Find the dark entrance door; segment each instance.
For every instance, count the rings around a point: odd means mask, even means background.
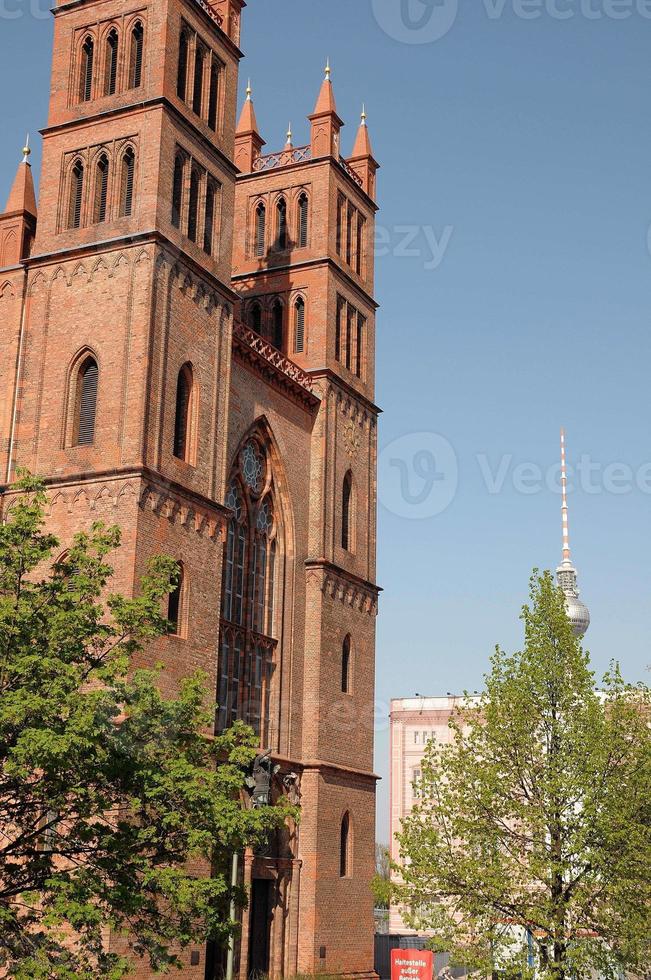
[[[270,965],[270,945],[272,902],[272,881],[263,879],[254,879],[252,883],[250,928],[249,969],[250,975],[268,974]]]

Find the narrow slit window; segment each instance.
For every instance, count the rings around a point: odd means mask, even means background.
[[[303,248],[307,247],[308,241],[308,218],[309,204],[307,194],[302,194],[299,199],[299,247]]]
[[[219,64],[213,59],[211,64],[210,73],[209,92],[208,115],[207,123],[211,130],[216,131],[218,118],[219,89],[220,71]]]
[[[106,221],[107,215],[107,202],[109,171],[109,162],[107,157],[104,153],[100,158],[97,164],[95,191],[95,196],[94,219],[95,223],[102,223]]]
[[[205,218],[204,225],[204,235],[203,250],[209,256],[213,254],[214,238],[215,204],[216,199],[215,188],[212,182],[208,182],[206,193]]]
[[[354,209],[350,204],[347,209],[346,228],[346,261],[348,265],[352,265],[353,230],[354,213]]]
[[[262,331],[262,310],[259,303],[256,302],[252,304],[250,309],[249,322],[252,330],[261,335]]]
[[[170,635],[181,636],[184,583],[184,571],[183,566],[179,563],[178,578],[175,587],[169,594],[167,616],[168,624],[168,631]]]
[[[185,364],[178,374],[177,383],[175,417],[173,455],[179,459],[187,462],[189,457],[191,429],[192,415],[193,385],[193,373],[190,364]]]
[[[335,331],[335,356],[337,361],[341,361],[342,345],[342,328],[345,315],[346,305],[344,300],[340,298],[338,301]]]
[[[296,301],[294,309],[295,315],[294,346],[295,353],[303,353],[305,346],[305,302],[300,296]]]
[[[345,205],[345,200],[339,196],[337,206],[336,238],[336,250],[338,255],[342,255],[343,235],[343,217]]]
[[[346,636],[342,648],[341,692],[346,694],[350,693],[351,689],[351,640],[350,636]]]
[[[341,878],[348,877],[350,872],[350,817],[347,812],[342,819],[340,835],[340,849],[339,872]]]
[[[192,242],[197,242],[198,222],[199,192],[200,186],[200,176],[197,170],[193,169],[191,173],[188,208],[188,237]]]
[[[81,446],[93,444],[95,439],[96,415],[98,384],[98,365],[94,358],[88,357],[83,363],[79,371],[77,385],[77,405],[76,436],[75,443]]]
[[[144,29],[142,23],[137,22],[134,27],[131,33],[130,58],[129,71],[129,89],[139,88],[142,83],[142,77],[144,46]]]
[[[272,342],[273,346],[282,351],[284,344],[284,308],[280,300],[276,300],[272,309]]]
[[[361,314],[357,314],[357,321],[356,359],[355,370],[356,377],[362,379],[364,370],[364,356],[365,328],[366,320]]]
[[[184,159],[178,154],[175,160],[173,180],[172,205],[172,225],[180,230],[181,224],[183,197],[184,171]]]
[[[82,47],[81,54],[80,79],[80,85],[79,96],[81,102],[86,102],[90,100],[92,96],[92,90],[94,59],[94,43],[92,37],[87,37]]]
[[[193,100],[193,110],[196,115],[201,116],[203,103],[204,66],[205,62],[205,50],[198,44],[195,52],[194,73]]]
[[[188,59],[189,47],[189,37],[185,30],[181,32],[179,47],[179,54],[177,78],[177,94],[180,99],[185,101],[187,88]]]
[[[358,275],[362,275],[364,270],[364,250],[365,228],[365,219],[359,214],[357,225],[357,237],[356,260],[356,271]]]
[[[352,475],[349,471],[344,478],[342,493],[342,525],[341,544],[343,549],[347,551],[351,551],[352,523]]]
[[[114,29],[109,32],[106,43],[106,63],[105,86],[105,95],[109,96],[116,93],[119,46],[118,32]]]
[[[284,198],[280,198],[276,206],[277,216],[277,224],[276,247],[278,251],[285,251],[288,246],[287,211],[287,205]]]
[[[133,210],[134,190],[135,162],[135,152],[130,148],[123,154],[121,169],[120,198],[120,216],[126,217],[131,215]]]
[[[84,168],[82,162],[78,160],[72,168],[70,186],[69,213],[69,228],[74,229],[78,229],[81,224],[81,215],[83,194],[84,174]]]
[[[265,250],[266,226],[266,208],[261,201],[256,208],[255,217],[255,253],[256,257],[263,257]]]

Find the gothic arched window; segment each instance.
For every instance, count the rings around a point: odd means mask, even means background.
[[[107,204],[109,169],[109,161],[106,154],[102,154],[97,162],[95,180],[94,212],[93,217],[95,223],[102,223],[106,221],[107,215]]]
[[[252,330],[261,335],[262,333],[262,309],[260,303],[254,301],[249,308],[249,325]]]
[[[116,29],[112,29],[109,33],[106,40],[105,69],[104,94],[107,96],[115,94],[117,83],[118,55],[119,51],[119,43],[118,34]]]
[[[341,692],[347,694],[351,692],[351,638],[348,634],[344,640],[342,647],[341,678]]]
[[[194,71],[193,100],[193,110],[199,117],[202,113],[203,95],[204,70],[206,51],[197,43],[195,54]]]
[[[340,833],[339,873],[342,878],[350,876],[351,868],[352,863],[351,858],[351,827],[350,814],[347,812],[342,819]]]
[[[84,102],[89,101],[92,96],[93,68],[94,64],[94,41],[89,35],[84,42],[81,51],[80,78],[79,79],[79,101]]]
[[[208,180],[206,190],[205,209],[204,232],[203,250],[209,256],[213,254],[214,244],[214,230],[215,218],[216,196],[216,187],[212,180]]]
[[[120,186],[120,194],[119,213],[121,217],[126,217],[132,215],[133,205],[135,166],[135,153],[130,146],[123,155],[121,163]]]
[[[173,178],[172,205],[172,222],[173,226],[180,229],[182,216],[184,177],[184,158],[178,153],[175,159]]]
[[[305,348],[305,303],[302,297],[299,297],[294,304],[294,353],[303,353]]]
[[[138,21],[134,26],[131,33],[131,38],[129,58],[129,89],[140,88],[142,81],[143,54],[144,52],[144,29],[142,23]]]
[[[276,642],[273,638],[274,600],[276,570],[280,537],[278,516],[274,504],[274,488],[267,448],[253,436],[244,445],[238,456],[226,501],[232,515],[229,523],[225,555],[222,600],[218,702],[219,707],[218,730],[223,730],[239,719],[250,725],[264,742],[269,728],[270,688]]]
[[[272,335],[271,342],[278,350],[282,351],[284,343],[284,308],[282,303],[278,298],[274,303],[272,309]]]
[[[186,97],[189,44],[189,39],[187,31],[183,30],[180,37],[178,66],[177,77],[177,94],[180,99],[185,101]]]
[[[189,192],[188,205],[188,225],[187,236],[191,241],[196,242],[198,230],[200,182],[201,180],[199,172],[194,166],[191,171]]]
[[[342,524],[341,545],[344,550],[349,551],[352,549],[352,535],[353,487],[352,474],[349,470],[344,478],[342,493]]]
[[[74,165],[71,172],[69,195],[69,206],[68,227],[72,229],[78,229],[81,224],[81,216],[83,196],[84,172],[84,165],[79,159]]]
[[[184,566],[179,561],[178,578],[175,586],[169,595],[168,600],[167,619],[169,624],[168,628],[170,635],[182,636],[184,632],[185,617],[184,612],[186,583],[185,578]]]
[[[308,198],[306,193],[302,193],[299,198],[298,207],[299,216],[298,243],[299,247],[303,248],[307,246],[308,242],[308,226],[309,204]]]
[[[256,257],[260,257],[264,256],[265,249],[266,227],[266,209],[264,204],[260,202],[257,207],[255,213],[255,253]]]
[[[287,211],[287,205],[285,200],[282,196],[278,201],[276,207],[276,220],[277,224],[276,231],[276,247],[278,251],[285,251],[288,246]]]
[[[213,55],[210,71],[208,102],[208,116],[207,121],[209,128],[215,131],[217,128],[218,116],[219,96],[220,67]]]
[[[80,366],[77,376],[75,399],[75,422],[73,443],[80,446],[93,444],[95,439],[96,412],[98,387],[98,362],[91,356],[87,356]]]
[[[192,436],[195,392],[192,367],[189,363],[184,365],[179,372],[177,380],[173,451],[175,457],[186,462],[192,462]]]

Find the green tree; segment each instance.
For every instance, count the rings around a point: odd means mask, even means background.
[[[556,979],[588,977],[593,969],[613,977],[620,969],[647,973],[651,951],[651,775],[650,700],[648,687],[624,684],[618,667],[613,665],[598,693],[588,659],[567,620],[563,596],[549,573],[531,578],[531,605],[524,607],[525,649],[510,657],[497,648],[484,693],[476,706],[469,701],[452,724],[451,745],[429,745],[417,791],[419,800],[400,833],[402,882],[395,897],[407,906],[413,924],[434,930],[434,947],[452,952],[454,961],[478,972],[502,971],[507,976],[533,973]]]
[[[202,674],[187,678],[175,699],[163,697],[157,686],[158,672],[129,670],[132,659],[143,644],[167,632],[161,608],[179,573],[175,561],[162,557],[152,560],[135,599],[107,593],[112,571],[108,558],[119,545],[119,531],[97,524],[87,533],[77,535],[68,553],[52,565],[58,542],[44,530],[44,487],[25,476],[21,496],[0,529],[0,967],[17,980],[122,978],[130,969],[127,959],[106,947],[107,929],[127,934],[130,954],[148,959],[154,969],[165,971],[179,962],[178,955],[188,944],[212,939],[224,943],[234,926],[229,917],[231,855],[248,845],[256,846],[292,812],[284,805],[253,811],[241,805],[241,792],[255,752],[253,732],[240,725],[218,737],[209,736],[214,717]]]

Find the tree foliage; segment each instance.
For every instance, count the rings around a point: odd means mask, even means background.
[[[183,947],[210,938],[223,942],[235,926],[230,920],[230,861],[233,851],[261,843],[291,812],[283,805],[254,811],[242,807],[241,790],[255,753],[253,733],[241,725],[216,738],[209,736],[214,719],[202,674],[187,678],[174,698],[160,694],[157,671],[130,671],[132,659],[142,646],[168,630],[160,610],[179,573],[175,561],[162,557],[152,560],[135,598],[106,594],[111,578],[110,554],[119,546],[119,531],[99,525],[76,537],[69,551],[52,565],[59,543],[44,530],[44,489],[37,481],[24,477],[21,496],[0,530],[0,967],[17,980],[121,978],[130,969],[128,961],[107,945],[108,929],[127,934],[130,954],[147,958],[155,970],[177,965]]]
[[[478,972],[503,971],[505,975],[537,974],[557,978],[589,976],[593,969],[614,977],[621,969],[646,974],[651,953],[651,703],[648,687],[625,685],[616,664],[604,679],[603,690],[597,692],[588,657],[571,630],[565,611],[564,598],[549,573],[531,578],[531,605],[524,607],[525,649],[510,657],[497,648],[484,693],[477,704],[468,702],[451,724],[451,745],[429,744],[416,791],[418,799],[399,836],[402,856],[396,898],[407,906],[412,924],[433,930],[436,949],[452,951],[454,960]]]

